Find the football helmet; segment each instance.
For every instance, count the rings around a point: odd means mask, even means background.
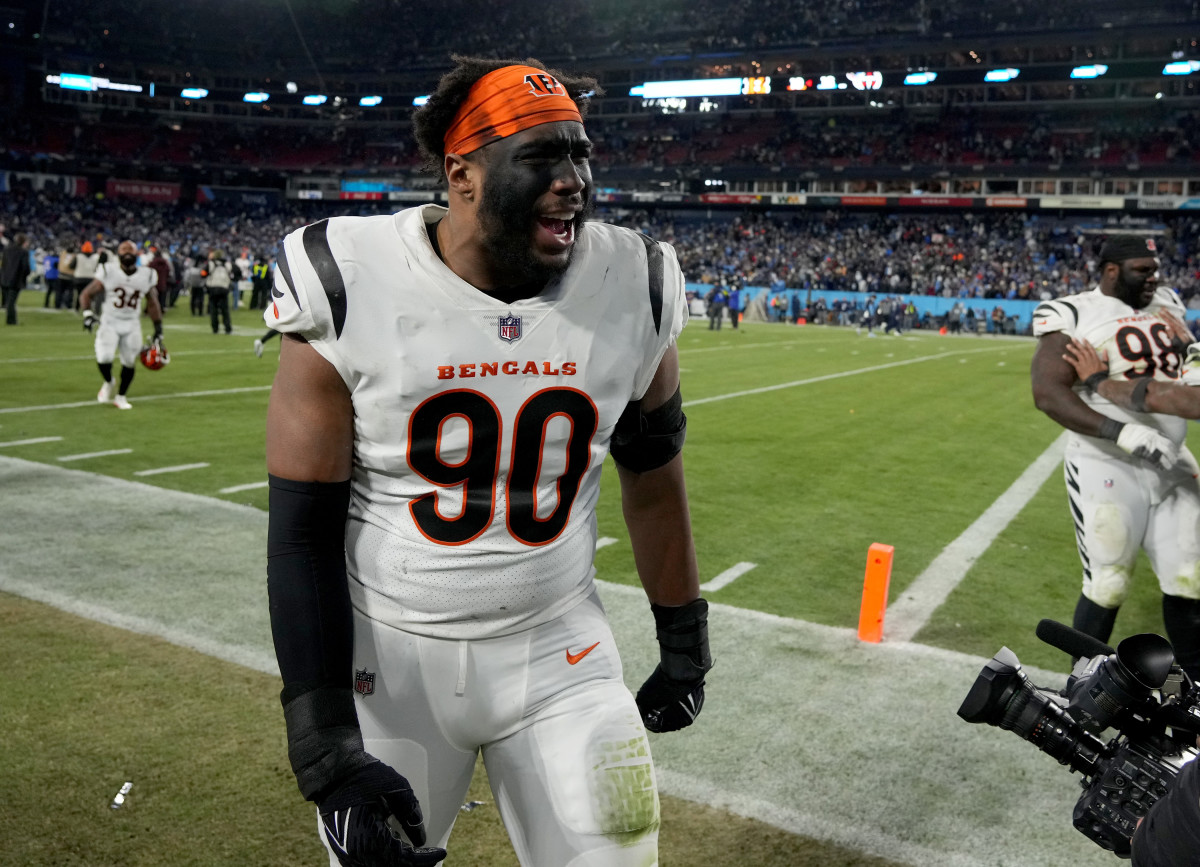
[[[144,346],[140,353],[140,358],[141,362],[147,369],[154,370],[158,370],[164,367],[170,360],[170,356],[168,352],[160,339],[156,339]]]

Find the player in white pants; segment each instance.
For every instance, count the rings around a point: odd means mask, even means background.
[[[1139,548],[1147,551],[1163,592],[1163,622],[1181,665],[1200,675],[1200,470],[1184,444],[1186,421],[1150,411],[1143,403],[1120,405],[1098,391],[1099,380],[1144,381],[1143,396],[1151,380],[1168,383],[1179,379],[1185,345],[1178,339],[1169,316],[1181,320],[1185,311],[1174,291],[1157,285],[1158,264],[1153,240],[1134,235],[1115,235],[1106,240],[1100,251],[1101,279],[1095,291],[1040,304],[1034,315],[1034,332],[1040,339],[1030,370],[1036,406],[1070,431],[1064,472],[1083,570],[1083,589],[1075,610],[1074,627],[1105,642],[1109,639]],[[1081,382],[1066,352],[1074,340],[1087,342],[1108,356],[1108,369]]]
[[[79,298],[79,305],[84,314],[84,328],[92,330],[94,317],[90,305],[93,297],[100,292],[104,293],[94,345],[96,362],[104,381],[97,395],[98,402],[111,403],[119,409],[130,409],[131,405],[126,396],[136,371],[136,364],[142,343],[140,320],[142,301],[154,325],[154,338],[160,341],[162,333],[161,307],[157,298],[157,274],[152,268],[137,265],[137,248],[131,240],[125,240],[118,246],[116,263],[109,259],[97,267],[94,278],[84,289]],[[121,375],[119,387],[113,380],[113,360],[119,357],[121,364]]]
[[[676,340],[688,318],[684,280],[672,248],[636,232],[585,220],[593,188],[580,106],[597,84],[524,64],[461,57],[414,121],[420,147],[446,174],[449,207],[425,206],[386,216],[321,220],[286,237],[265,323],[284,335],[266,423],[269,482],[268,585],[291,763],[303,796],[317,804],[320,831],[334,865],[432,865],[443,858],[449,835],[479,753],[521,864],[536,867],[649,867],[657,863],[658,801],[647,733],[683,729],[701,712],[708,668],[707,604],[700,596],[681,457],[685,431]],[[624,515],[637,568],[655,619],[661,662],[634,697],[624,686],[615,645],[595,592],[596,506],[603,463],[610,452],[617,466]],[[407,841],[388,832],[396,821]]]
[[[367,684],[355,698],[366,752],[405,772],[423,806],[428,840],[445,848],[481,749],[496,803],[522,865],[648,865],[656,863],[658,803],[649,746],[637,707],[623,681],[620,658],[598,599],[594,593],[562,617],[524,633],[476,641],[425,638],[356,616],[355,670]]]

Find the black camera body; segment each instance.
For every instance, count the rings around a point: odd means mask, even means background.
[[[1042,620],[1037,633],[1041,639],[1079,658],[1063,691],[1039,688],[1028,681],[1014,653],[1005,646],[986,664],[957,712],[967,722],[985,723],[1014,731],[1081,775],[1084,792],[1073,810],[1073,826],[1103,848],[1128,858],[1136,823],[1169,788],[1183,765],[1197,756],[1195,745],[1200,729],[1200,689],[1175,663],[1171,645],[1161,636],[1148,633],[1125,638],[1115,651],[1103,643],[1054,621]],[[1106,742],[1099,736],[1110,727],[1118,733]]]

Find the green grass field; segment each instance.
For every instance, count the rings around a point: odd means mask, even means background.
[[[853,628],[857,622],[867,548],[874,541],[896,547],[890,598],[898,596],[1052,444],[1062,431],[1034,409],[1028,391],[1031,340],[920,334],[869,339],[848,330],[755,323],[711,333],[697,320],[681,335],[680,352],[689,435],[685,458],[702,582],[742,562],[755,566],[725,588],[707,594],[713,602],[828,627]],[[272,678],[150,639],[84,623],[8,596],[0,607],[4,655],[1,759],[21,783],[0,799],[16,826],[59,837],[43,793],[68,784],[78,812],[60,817],[81,837],[14,848],[13,830],[0,832],[0,864],[313,864],[312,819],[289,781]],[[41,294],[26,292],[19,326],[0,329],[0,454],[266,509],[266,488],[220,491],[265,481],[262,426],[279,344],[271,341],[261,361],[250,350],[263,325],[253,311],[235,310],[235,335],[211,335],[207,321],[174,307],[165,320],[172,363],[159,373],[140,369],[130,392],[132,412],[97,405],[92,340],[71,314],[41,312]],[[915,635],[916,643],[987,658],[1006,643],[1026,664],[1065,673],[1066,656],[1038,642],[1032,631],[1042,616],[1069,622],[1078,591],[1079,567],[1060,472],[1056,470],[976,560],[960,583]],[[879,865],[888,863],[669,798],[664,807],[663,864]],[[453,864],[511,864],[499,824],[483,810],[465,815],[452,840]],[[1162,629],[1156,582],[1143,562],[1113,637]],[[139,824],[137,811],[108,811],[107,805],[137,755],[169,783],[130,802],[165,825]],[[597,553],[598,576],[616,584],[637,585],[628,544],[612,544]],[[607,465],[598,517],[601,536],[625,539],[612,463]],[[88,544],[89,517],[70,508],[70,490],[60,492],[63,545]],[[131,519],[125,554],[153,561],[173,575],[172,552],[139,548],[142,525],[156,519],[144,514]],[[58,553],[50,546],[27,557],[22,582],[55,572]],[[253,821],[233,821],[242,788],[256,793]],[[714,824],[758,849],[711,845]],[[128,722],[167,710],[160,731],[142,731]],[[1034,750],[1004,732],[986,733],[1014,752]],[[270,756],[267,767],[243,767],[246,748]],[[23,507],[8,497],[0,501],[0,523]],[[213,834],[228,820],[238,830],[214,847]],[[63,762],[41,762],[38,744],[45,744]],[[205,467],[146,475],[144,471],[202,463]],[[62,461],[66,457],[126,449],[127,453]],[[104,580],[105,557],[96,556],[96,580]],[[1068,803],[1064,803],[1063,835],[1071,835]],[[1067,775],[1046,758],[1045,773]],[[199,782],[222,779],[217,793]],[[230,732],[253,743],[228,744]]]

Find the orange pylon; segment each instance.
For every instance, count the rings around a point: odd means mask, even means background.
[[[858,638],[863,641],[877,643],[882,641],[884,620],[888,599],[888,593],[894,553],[894,546],[878,543],[874,543],[869,546],[865,575],[858,630]]]

